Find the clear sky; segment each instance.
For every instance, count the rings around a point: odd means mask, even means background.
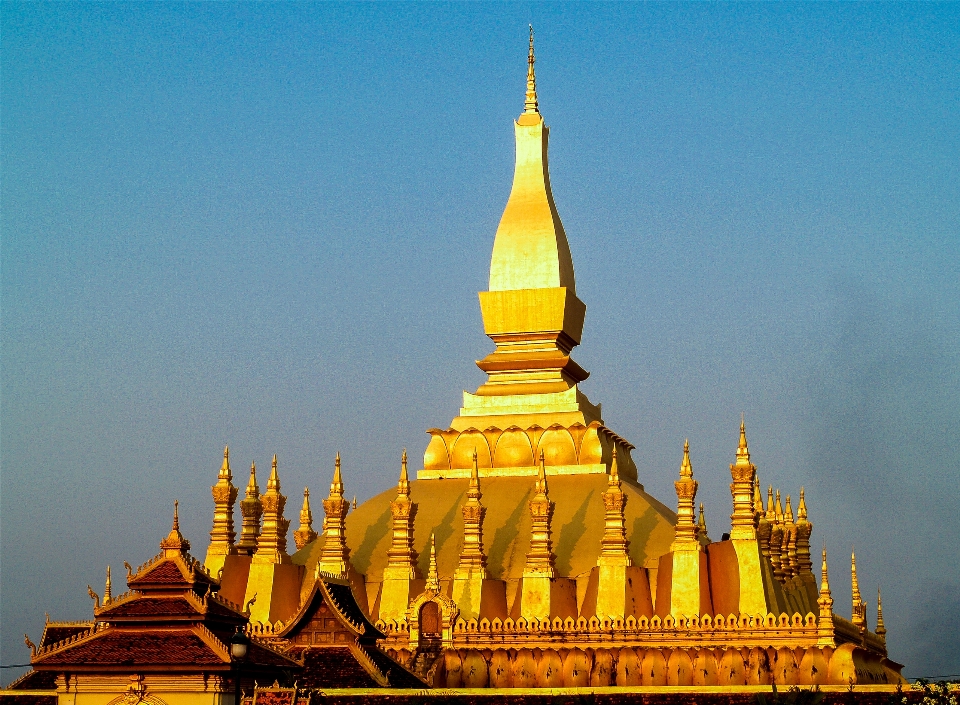
[[[551,130],[551,171],[556,201],[569,238],[588,323],[575,359],[593,374],[582,386],[613,429],[633,442],[642,483],[669,506],[686,436],[713,538],[729,528],[729,474],[742,410],[761,481],[794,495],[805,485],[815,546],[826,540],[837,611],[850,615],[849,553],[854,544],[871,627],[881,584],[891,653],[914,676],[960,674],[960,52],[960,4],[332,4],[2,3],[2,249],[0,447],[2,466],[2,663],[25,663],[24,631],[38,639],[45,619],[89,619],[88,583],[101,591],[107,563],[122,584],[122,562],[140,563],[154,554],[179,498],[183,526],[197,556],[205,553],[212,516],[211,491],[226,443],[241,484],[252,459],[264,470],[275,452],[294,520],[304,485],[325,496],[336,450],[342,452],[347,492],[361,500],[394,485],[404,445],[418,461],[433,426],[445,427],[483,376],[473,363],[493,349],[482,330],[476,291],[485,288],[494,233],[509,191],[513,165],[513,120],[522,109],[528,21],[536,27],[540,107]]]

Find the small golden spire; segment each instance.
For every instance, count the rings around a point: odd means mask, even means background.
[[[794,521],[794,517],[792,508],[791,503],[791,496],[787,495],[786,499],[785,522],[788,524],[792,524]]]
[[[398,496],[409,497],[408,464],[407,457],[407,452],[404,447],[402,454],[401,461],[401,468],[398,485]]]
[[[825,543],[822,549],[821,584],[820,591],[821,598],[824,596],[830,597],[831,593],[829,585],[828,576],[827,551],[826,551]]]
[[[696,547],[697,530],[695,504],[694,502],[698,487],[698,482],[693,479],[693,473],[690,455],[689,441],[685,440],[682,460],[679,472],[679,480],[674,482],[678,503],[674,540],[669,550],[673,551],[685,547]]]
[[[882,600],[880,588],[878,586],[877,618],[877,624],[875,632],[881,639],[885,641],[885,637],[886,631],[883,619],[882,604]]]
[[[357,502],[357,498],[355,494],[352,501],[352,509],[356,509],[358,505]]]
[[[689,443],[688,439],[685,439],[682,461],[680,469],[680,479],[692,479],[693,475],[692,467],[689,454]]]
[[[242,519],[240,540],[237,545],[238,552],[247,555],[251,555],[256,551],[260,530],[260,520],[263,512],[263,508],[256,476],[256,464],[252,461],[249,480],[246,490],[245,498],[240,502]]]
[[[538,495],[542,495],[546,496],[548,492],[545,470],[545,460],[544,451],[541,449],[539,456],[538,478],[535,487],[535,491]]]
[[[318,562],[318,570],[332,575],[345,576],[349,573],[349,550],[346,544],[345,535],[345,518],[350,508],[350,502],[344,499],[344,487],[342,479],[340,455],[338,451],[335,458],[335,468],[328,498],[323,501],[325,516],[323,527],[324,543]]]
[[[758,519],[763,514],[764,510],[759,478],[756,474],[755,476],[754,481],[754,490],[753,494],[754,512]]]
[[[852,622],[862,629],[866,629],[866,604],[862,599],[859,587],[857,574],[855,552],[851,553],[851,577],[852,599]]]
[[[184,554],[189,551],[190,545],[188,541],[184,538],[180,531],[178,513],[178,501],[175,500],[174,513],[172,528],[169,534],[160,543],[160,547],[166,556],[170,557],[180,554]]]
[[[473,450],[471,474],[468,487],[467,496],[470,499],[481,499],[479,478],[478,459],[478,454],[476,449]]]
[[[781,497],[780,489],[776,489],[776,494],[775,513],[776,521],[781,524],[783,523],[784,519],[784,515]]]
[[[743,412],[742,413],[740,428],[740,433],[738,449],[736,455],[738,465],[739,464],[747,464],[750,460],[750,456],[745,431],[745,416]]]
[[[527,84],[524,108],[524,114],[539,114],[536,87],[536,82],[534,66],[535,62],[534,51],[534,32],[531,24],[529,30],[528,70],[527,77]]]
[[[776,520],[776,511],[774,505],[772,484],[768,486],[766,513],[765,514],[768,521],[773,522]]]
[[[428,572],[425,588],[428,591],[432,591],[439,594],[439,582],[437,566],[435,535],[431,532],[430,545],[430,554]]]
[[[335,460],[335,470],[330,490],[330,497],[336,496],[341,497],[343,496],[343,485],[341,473],[341,460],[339,452],[337,452]]]
[[[698,537],[707,538],[707,528],[704,509],[704,504],[701,502],[699,505],[698,532]]]
[[[267,491],[275,490],[279,492],[280,486],[277,465],[277,456],[275,453],[272,459],[271,473],[268,480]]]
[[[105,589],[103,599],[103,604],[106,605],[110,603],[112,599],[112,591],[111,570],[109,564],[106,568],[106,574]]]
[[[618,466],[617,447],[615,443],[612,448],[611,472],[608,482],[608,487],[602,496],[605,509],[605,522],[604,533],[601,539],[601,553],[598,559],[598,566],[631,566],[631,561],[628,551],[629,543],[626,538],[624,509],[627,499],[622,490],[622,485],[619,475]]]
[[[257,546],[252,562],[262,564],[266,563],[277,564],[289,562],[289,557],[286,551],[289,522],[284,516],[286,497],[281,494],[281,485],[279,477],[277,455],[272,457],[272,467],[266,490],[260,498],[262,513],[262,528],[257,541]]]
[[[817,625],[818,631],[818,646],[835,646],[835,635],[832,611],[833,601],[828,579],[827,551],[824,543],[822,551],[821,584],[818,599],[819,613]]]
[[[797,518],[798,522],[807,519],[807,509],[805,501],[805,492],[803,486],[800,489],[799,501],[797,511]]]
[[[294,533],[295,544],[298,551],[317,538],[317,533],[313,530],[312,525],[313,518],[309,500],[309,489],[305,487],[303,504],[300,514],[300,526]]]
[[[552,530],[551,523],[555,504],[549,499],[545,467],[545,460],[544,453],[541,449],[539,461],[538,477],[534,487],[535,494],[529,503],[529,507],[531,515],[531,526],[530,541],[524,569],[524,577],[540,576],[555,577],[555,556],[552,551]]]
[[[220,479],[224,479],[228,481],[232,480],[232,475],[229,463],[229,450],[228,446],[225,446],[224,451],[224,458],[222,466],[218,476]]]

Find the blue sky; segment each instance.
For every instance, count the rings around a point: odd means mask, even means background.
[[[523,105],[527,23],[536,26],[540,108],[552,129],[550,174],[570,242],[588,323],[576,359],[593,374],[582,386],[613,429],[633,442],[642,483],[668,505],[686,437],[714,539],[730,526],[729,472],[742,410],[761,480],[794,495],[805,485],[816,544],[827,541],[837,610],[849,616],[849,550],[856,545],[860,580],[874,621],[875,587],[882,584],[891,655],[916,676],[960,673],[960,313],[960,5],[948,4],[24,4],[0,3],[2,171],[0,331],[1,662],[24,663],[23,631],[39,637],[45,611],[64,620],[90,616],[86,585],[101,586],[105,564],[139,563],[154,553],[177,497],[186,533],[202,557],[212,516],[210,493],[226,442],[238,473],[277,454],[292,516],[304,485],[323,496],[339,449],[349,493],[364,499],[394,484],[401,447],[421,457],[430,427],[446,425],[483,376],[473,363],[492,349],[482,332],[476,292],[485,287],[493,236],[511,186],[514,120]]]

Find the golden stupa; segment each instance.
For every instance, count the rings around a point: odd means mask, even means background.
[[[631,455],[632,445],[604,424],[600,406],[591,403],[577,385],[589,375],[570,356],[581,338],[586,306],[577,296],[573,260],[551,190],[547,160],[549,131],[538,108],[531,28],[525,105],[515,124],[516,164],[513,186],[494,240],[488,290],[479,293],[484,326],[496,349],[476,364],[489,376],[445,428],[432,428],[422,467],[411,480],[404,450],[398,485],[357,506],[347,500],[338,456],[319,536],[313,529],[309,493],[305,490],[294,554],[286,552],[288,526],[275,456],[266,489],[261,495],[254,466],[241,504],[242,528],[237,541],[232,518],[237,497],[227,455],[213,492],[216,509],[205,567],[221,579],[221,596],[248,608],[257,635],[281,646],[320,575],[348,581],[367,618],[384,634],[380,647],[433,685],[449,687],[704,686],[899,683],[901,666],[887,659],[880,604],[874,631],[868,630],[866,608],[854,578],[851,621],[834,614],[824,549],[820,577],[814,575],[810,549],[811,525],[802,488],[794,514],[792,499],[770,489],[764,502],[742,419],[731,472],[732,529],[720,542],[709,539],[702,505],[695,514],[696,483],[687,443],[681,452],[675,512],[645,492]]]

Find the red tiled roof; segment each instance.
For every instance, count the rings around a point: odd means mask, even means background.
[[[135,576],[128,580],[128,586],[133,587],[139,585],[150,584],[180,585],[187,586],[190,584],[175,561],[169,559],[159,563],[142,574]]]
[[[208,666],[229,664],[197,635],[190,630],[180,630],[145,632],[113,628],[105,630],[91,639],[48,655],[41,655],[35,663],[39,666],[63,665],[78,666],[162,666],[183,665]]]
[[[8,690],[56,690],[56,682],[57,674],[54,672],[42,671],[30,671],[16,680],[8,686]]]
[[[93,622],[88,623],[74,624],[64,624],[48,623],[45,628],[37,648],[42,648],[53,644],[89,630],[93,626]]]
[[[115,607],[109,605],[103,610],[98,613],[98,619],[108,621],[116,617],[155,616],[168,616],[200,615],[197,609],[186,599],[182,597],[176,597],[162,598],[141,596],[119,604]]]

